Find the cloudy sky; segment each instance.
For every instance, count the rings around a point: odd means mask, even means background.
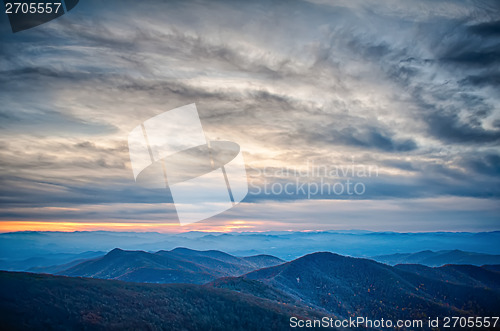
[[[189,230],[236,231],[355,229],[394,231],[500,231],[500,2],[496,1],[186,1],[109,1],[83,0],[70,13],[43,25],[13,35],[5,14],[0,21],[0,231],[33,230],[114,230],[180,232]],[[127,133],[146,120],[162,112],[195,102],[208,140],[237,141],[247,164],[250,193],[241,204],[211,219],[181,227],[170,198],[135,184],[128,152]],[[318,193],[297,189],[314,184],[337,188],[337,193]],[[338,193],[347,183],[358,184],[358,194]],[[329,170],[329,174],[310,172],[316,167]],[[289,192],[278,190],[288,184]]]

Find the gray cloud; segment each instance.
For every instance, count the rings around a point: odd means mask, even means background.
[[[327,164],[350,162],[351,155],[357,162],[377,164],[383,174],[365,181],[369,190],[361,199],[392,199],[448,196],[499,197],[498,144],[500,140],[498,83],[499,35],[495,1],[472,6],[467,2],[429,2],[373,6],[355,2],[316,3],[300,1],[250,2],[213,1],[205,3],[126,1],[118,7],[110,0],[104,5],[90,1],[57,20],[17,35],[6,34],[0,52],[1,109],[0,157],[1,203],[8,212],[2,213],[2,219],[16,218],[13,208],[21,206],[122,204],[125,209],[137,204],[169,202],[169,197],[137,187],[132,178],[126,142],[127,132],[151,116],[196,101],[207,136],[211,139],[225,139],[238,142],[246,153],[248,162],[259,168],[266,166],[303,166],[307,159],[313,158]],[[287,196],[254,196],[248,201],[287,200]],[[125,217],[126,211],[118,211],[115,218]],[[100,217],[82,212],[81,217]]]

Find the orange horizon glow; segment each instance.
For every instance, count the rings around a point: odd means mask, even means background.
[[[86,231],[122,231],[145,232],[154,232],[179,233],[191,231],[210,232],[230,232],[238,230],[249,230],[254,228],[254,225],[240,220],[226,222],[225,224],[208,225],[206,224],[193,224],[182,226],[178,223],[143,223],[135,222],[131,223],[117,222],[61,222],[39,221],[10,221],[0,222],[0,233],[27,231],[44,231],[63,232]]]

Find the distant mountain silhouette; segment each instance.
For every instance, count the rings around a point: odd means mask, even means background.
[[[254,295],[271,299],[269,292],[255,286],[248,286],[242,283],[249,280],[258,281],[278,292],[286,293],[286,297],[280,299],[286,302],[297,300],[302,304],[317,309],[322,309],[337,316],[366,316],[374,318],[381,316],[389,318],[415,318],[425,316],[479,315],[498,314],[500,310],[500,274],[488,270],[470,266],[448,266],[435,272],[429,268],[417,269],[393,267],[366,259],[352,258],[324,252],[307,255],[293,261],[248,273],[242,277],[213,282],[214,286],[237,290]],[[446,274],[453,280],[448,282]]]
[[[184,247],[200,250],[214,249],[238,256],[246,256],[260,254],[269,254],[288,261],[312,252],[329,251],[348,256],[366,257],[393,254],[396,248],[404,248],[406,253],[427,250],[437,251],[459,249],[490,254],[499,254],[500,231],[479,233],[457,232],[426,232],[410,233],[361,231],[357,230],[341,231],[284,231],[211,233],[201,232],[167,233],[141,232],[84,231],[70,232],[17,232],[0,234],[0,270],[25,271],[32,267],[50,266],[69,262],[78,258],[64,261],[54,261],[52,257],[63,252],[76,253],[96,250],[106,252],[118,247],[129,250],[140,250],[152,252],[167,248]],[[19,262],[33,257],[44,258],[45,262],[19,264]]]
[[[39,256],[38,252],[34,252],[32,257],[25,259],[0,259],[0,270],[13,271],[29,271],[53,273],[62,270],[60,266],[66,265],[66,268],[79,262],[92,258],[103,256],[106,252],[94,251],[89,251],[77,254],[59,253],[47,254]]]
[[[500,289],[500,273],[490,270],[486,267],[481,267],[470,265],[447,265],[439,267],[431,267],[415,264],[403,264],[394,266],[398,269],[414,273],[420,276],[445,282],[454,284],[474,287],[478,287]]]
[[[77,259],[67,263],[49,266],[41,267],[33,267],[26,270],[28,272],[41,273],[56,274],[86,261],[97,258],[95,257],[93,258]]]
[[[159,283],[184,283],[203,284],[221,277],[236,276],[258,269],[275,265],[285,262],[275,257],[266,255],[247,257],[236,257],[220,251],[198,251],[185,248],[177,248],[170,251],[161,251],[154,253],[150,253],[142,251],[126,251],[119,249],[114,249],[102,257],[83,262],[56,273],[60,275],[112,279],[136,282]]]
[[[301,318],[321,318],[319,313],[290,305],[282,304],[241,293],[199,285],[185,284],[142,284],[105,280],[66,277],[14,272],[0,272],[0,323],[2,330],[186,330],[289,330],[289,316],[297,316]]]
[[[467,252],[459,250],[446,250],[434,252],[429,250],[413,253],[400,253],[388,255],[384,255],[371,257],[373,260],[391,265],[402,264],[420,264],[433,267],[436,266],[441,266],[447,264],[465,264],[481,266],[487,264],[500,264],[500,255],[495,255]]]

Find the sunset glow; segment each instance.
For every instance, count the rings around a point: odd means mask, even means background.
[[[0,233],[23,231],[56,231],[61,232],[84,231],[123,231],[146,232],[173,233],[180,233],[188,231],[213,232],[228,232],[242,230],[251,230],[256,227],[250,223],[242,221],[234,221],[216,225],[202,224],[194,224],[182,227],[177,223],[152,223],[134,222],[130,223],[118,222],[65,222],[29,221],[6,221],[0,223]]]

